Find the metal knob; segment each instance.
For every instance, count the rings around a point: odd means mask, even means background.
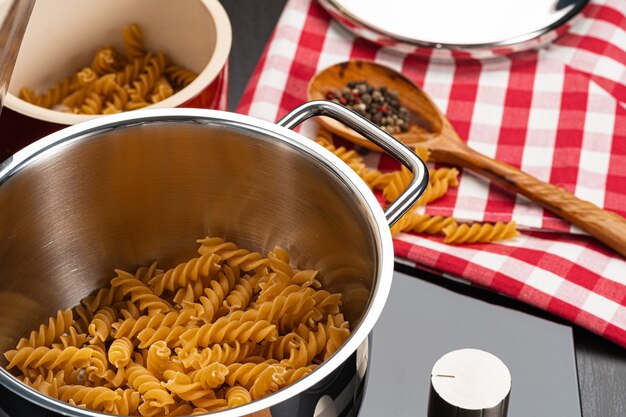
[[[428,409],[428,417],[506,417],[508,409],[508,403],[511,387],[511,375],[505,364],[497,357],[490,353],[476,349],[461,349],[446,354],[435,363],[431,373],[431,385]]]

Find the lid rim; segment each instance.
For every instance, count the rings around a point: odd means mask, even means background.
[[[533,49],[557,38],[561,34],[555,33],[562,27],[573,24],[580,13],[590,2],[589,0],[580,0],[573,6],[571,10],[555,21],[544,27],[506,39],[500,41],[462,44],[463,43],[437,42],[420,39],[414,39],[404,36],[391,33],[360,18],[340,4],[340,0],[318,0],[319,4],[339,23],[350,32],[362,37],[379,45],[407,53],[407,48],[418,48],[409,54],[419,55],[425,53],[419,49],[427,49],[431,51],[441,50],[468,53],[479,53],[476,57],[480,58],[480,52],[487,52],[486,56],[503,55],[502,51],[495,53],[499,49],[515,47],[510,53],[515,53]]]

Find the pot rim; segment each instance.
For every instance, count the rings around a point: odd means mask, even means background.
[[[377,249],[377,274],[366,309],[360,323],[340,349],[310,374],[293,384],[274,393],[245,405],[209,414],[218,417],[231,417],[245,415],[268,408],[289,399],[310,388],[341,366],[368,336],[381,313],[390,290],[394,265],[394,250],[390,230],[383,210],[374,195],[361,178],[337,156],[320,145],[298,133],[273,123],[245,115],[215,110],[184,108],[169,109],[152,109],[140,110],[101,117],[68,127],[45,137],[27,146],[0,164],[0,185],[51,150],[71,143],[90,138],[95,134],[116,129],[157,122],[180,122],[224,125],[243,128],[254,133],[268,136],[288,144],[318,161],[340,178],[344,184],[350,188],[367,214]],[[90,417],[111,415],[79,408],[45,395],[21,382],[1,365],[0,367],[0,383],[16,394],[42,407],[71,416]]]

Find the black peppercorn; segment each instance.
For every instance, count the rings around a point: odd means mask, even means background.
[[[385,85],[378,88],[370,85],[367,81],[352,81],[339,91],[334,91],[330,90],[326,92],[326,98],[346,106],[379,126],[384,130],[392,134],[404,132],[408,131],[409,123],[409,112],[407,108],[400,105],[398,92],[389,90]]]

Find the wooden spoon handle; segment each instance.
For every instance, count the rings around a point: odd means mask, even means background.
[[[490,158],[471,149],[462,142],[445,138],[440,138],[445,142],[445,146],[432,147],[431,158],[436,161],[448,163],[469,169],[494,181],[506,188],[519,193],[540,205],[547,210],[584,230],[626,258],[626,219],[612,212],[606,211],[587,201],[578,198],[564,189],[542,181],[507,164]]]

